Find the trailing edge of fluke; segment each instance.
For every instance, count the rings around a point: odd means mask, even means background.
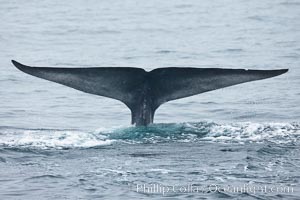
[[[180,68],[176,67],[158,68],[148,72],[141,68],[123,67],[106,67],[84,68],[62,68],[40,67],[32,67],[24,65],[12,59],[12,63],[20,70],[28,74],[67,86],[88,93],[111,98],[116,99],[122,102],[131,110],[132,118],[132,124],[139,126],[144,126],[153,123],[155,110],[162,104],[173,100],[191,96],[210,91],[242,83],[270,78],[276,76],[286,73],[289,69],[265,70],[226,69],[216,68]]]

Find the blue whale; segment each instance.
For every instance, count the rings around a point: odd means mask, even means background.
[[[146,126],[153,123],[154,115],[157,108],[164,103],[177,99],[183,98],[218,89],[234,85],[273,77],[286,73],[289,69],[265,70],[226,69],[216,68],[180,68],[176,67],[158,68],[148,72],[141,68],[123,67],[106,67],[84,68],[63,68],[41,67],[31,67],[12,60],[12,63],[20,70],[28,74],[64,85],[87,93],[116,99],[124,103],[131,111],[132,121],[131,123],[137,126]]]

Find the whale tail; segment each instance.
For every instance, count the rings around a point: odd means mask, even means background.
[[[153,122],[154,113],[157,108],[164,103],[173,100],[191,96],[210,91],[247,82],[264,79],[280,75],[287,72],[289,69],[265,70],[224,69],[216,68],[179,68],[175,67],[165,68],[158,68],[148,72],[140,68],[124,67],[106,67],[84,68],[62,68],[40,67],[33,67],[27,66],[12,60],[12,63],[20,70],[28,74],[64,85],[88,93],[111,98],[116,99],[124,103],[132,111],[132,122],[138,125],[146,125]]]

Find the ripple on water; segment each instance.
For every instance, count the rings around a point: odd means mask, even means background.
[[[250,123],[252,122],[238,123],[222,124],[211,122],[198,122],[196,123],[160,124],[154,124],[147,127],[132,127],[134,126],[124,127],[102,128],[95,131],[65,130],[37,129],[21,129],[6,127],[0,128],[0,145],[9,148],[13,148],[31,151],[36,148],[39,149],[48,149],[93,148],[121,143],[153,143],[176,142],[210,142],[233,143],[260,143],[265,141],[293,146],[293,144],[299,142],[300,130],[299,123]],[[268,153],[284,153],[284,148],[264,147],[258,151],[263,154]],[[156,156],[151,154],[140,154],[136,153],[131,155],[133,157],[151,157]],[[227,148],[220,151],[234,151],[234,149]]]

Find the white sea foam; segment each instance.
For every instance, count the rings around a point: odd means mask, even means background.
[[[214,141],[222,141],[227,142],[225,141],[246,142],[261,142],[266,140],[270,140],[277,143],[283,143],[292,142],[299,139],[300,133],[300,127],[298,123],[261,123],[243,122],[245,123],[221,124],[216,124],[212,125],[209,132],[203,139],[206,139]]]
[[[35,147],[44,149],[49,148],[55,148],[59,149],[66,148],[88,148],[98,146],[107,145],[112,144],[113,140],[106,139],[103,135],[103,138],[92,133],[78,131],[62,130],[16,130],[12,132],[10,131],[2,131],[0,145],[3,145],[11,147]]]
[[[16,147],[20,148],[24,147],[45,149],[50,148],[62,149],[65,148],[88,148],[112,144],[113,142],[138,143],[177,142],[202,142],[206,141],[215,142],[235,142],[239,143],[252,142],[260,142],[269,141],[277,143],[286,143],[299,141],[300,137],[300,127],[298,123],[254,123],[250,122],[244,123],[219,124],[210,122],[201,122],[197,123],[167,124],[158,124],[152,125],[146,128],[128,126],[126,127],[122,126],[109,128],[100,128],[94,131],[64,130],[30,130],[7,128],[0,128],[0,146]]]

